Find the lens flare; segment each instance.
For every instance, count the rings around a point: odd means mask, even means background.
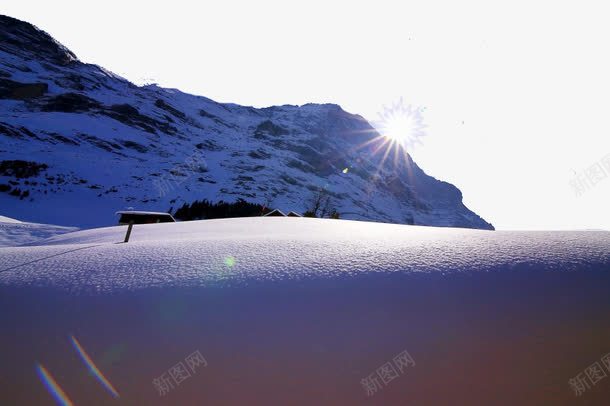
[[[375,183],[383,179],[385,170],[395,171],[405,171],[410,179],[413,175],[413,161],[409,158],[415,144],[422,144],[421,139],[426,135],[425,131],[426,126],[423,119],[423,113],[426,107],[414,107],[403,103],[403,99],[401,98],[389,106],[383,106],[383,110],[378,113],[378,120],[368,122],[368,128],[350,131],[353,135],[362,138],[367,138],[350,149],[349,153],[357,153],[362,151],[371,164],[375,165],[374,171],[370,176],[371,180],[368,184],[365,194],[370,197]],[[392,167],[386,166],[389,161]]]
[[[386,105],[379,114],[379,120],[373,124],[381,134],[396,144],[408,150],[413,148],[414,144],[421,144],[421,137],[425,136],[425,130],[426,126],[423,121],[422,113],[423,109],[404,104],[402,98],[397,102],[388,107]]]
[[[88,355],[75,337],[71,336],[71,340],[73,345],[81,358],[88,368],[91,374],[111,393],[113,397],[118,398],[119,394],[116,390],[108,380],[97,367],[90,357]]]
[[[235,265],[236,261],[234,257],[233,256],[229,256],[224,259],[224,262],[227,267],[231,268]]]
[[[36,369],[39,376],[41,380],[47,389],[51,394],[58,404],[62,406],[73,406],[72,402],[67,396],[51,375],[41,364],[37,364]]]

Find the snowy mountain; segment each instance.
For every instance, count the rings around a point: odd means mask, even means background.
[[[128,208],[163,211],[200,199],[233,201],[241,199],[288,211],[305,211],[316,194],[325,193],[343,218],[423,225],[494,229],[491,225],[463,205],[461,193],[456,187],[426,175],[405,152],[385,151],[374,128],[360,116],[348,113],[336,105],[275,106],[261,109],[216,101],[153,85],[140,87],[98,66],[80,62],[75,55],[44,32],[27,23],[8,17],[0,17],[0,212],[30,221],[85,227],[115,224],[114,211]]]

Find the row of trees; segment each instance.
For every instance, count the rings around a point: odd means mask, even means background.
[[[252,203],[240,199],[232,203],[221,201],[213,203],[205,199],[195,201],[190,204],[185,204],[181,207],[177,209],[174,215],[175,218],[183,221],[205,219],[244,217],[260,216],[269,212],[268,208],[260,204]]]
[[[201,200],[197,200],[189,204],[185,203],[184,205],[177,209],[173,216],[177,219],[184,221],[206,219],[246,217],[261,216],[271,211],[268,204],[264,205],[256,203],[251,203],[239,198],[236,202],[229,202],[221,201],[214,203],[206,199]],[[319,189],[312,195],[307,204],[307,209],[303,214],[304,217],[313,217],[339,219],[340,216],[334,205],[331,195],[326,189]]]

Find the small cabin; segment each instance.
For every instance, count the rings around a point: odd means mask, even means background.
[[[121,225],[133,223],[134,224],[148,224],[161,223],[176,222],[172,215],[168,213],[158,212],[136,211],[119,211],[115,213],[120,216],[119,219],[119,224]]]
[[[281,210],[277,209],[275,209],[270,212],[264,215],[266,217],[286,217],[286,213],[285,215]]]
[[[290,211],[287,215],[287,217],[303,217],[302,215],[296,212],[292,211]]]

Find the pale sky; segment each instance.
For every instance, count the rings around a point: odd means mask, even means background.
[[[139,84],[149,81],[221,101],[261,107],[280,104],[334,103],[374,121],[378,111],[402,98],[404,103],[426,108],[423,114],[427,135],[411,153],[415,161],[430,175],[456,185],[463,192],[465,204],[499,229],[610,228],[610,173],[577,197],[569,182],[600,161],[610,153],[610,72],[608,6],[600,2],[517,1],[505,2],[475,1],[371,1],[367,2],[291,1],[66,1],[3,0],[0,12],[35,24],[72,50],[82,61],[96,63]]]

